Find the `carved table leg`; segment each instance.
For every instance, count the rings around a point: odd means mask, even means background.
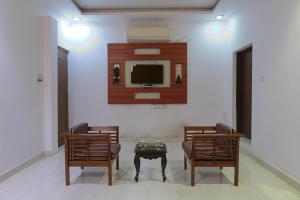
[[[162,174],[163,178],[163,182],[165,182],[166,181],[165,170],[167,164],[167,160],[166,155],[167,154],[162,155],[161,160]]]
[[[136,172],[135,181],[138,182],[138,178],[140,169],[140,156],[136,154],[134,159],[135,169],[136,167]]]

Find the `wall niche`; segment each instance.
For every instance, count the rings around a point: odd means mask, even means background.
[[[187,43],[115,43],[113,44],[108,44],[108,103],[111,104],[187,104]],[[163,73],[163,84],[154,84],[150,86],[132,84],[130,81],[130,67],[138,63],[141,64],[160,64],[164,66]]]

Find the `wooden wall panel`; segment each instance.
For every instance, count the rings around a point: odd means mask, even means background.
[[[187,43],[119,43],[117,44],[108,44],[108,103],[111,104],[187,104]],[[128,60],[170,60],[171,66],[171,86],[160,88],[156,87],[134,88],[125,88],[125,62]],[[134,49],[150,49],[150,48],[160,49],[160,55],[134,55]],[[135,99],[135,93],[152,93],[154,92],[160,93],[160,99]],[[113,84],[113,68],[114,64],[120,64],[120,84]],[[182,64],[182,84],[176,84],[176,79],[175,74],[176,68],[176,64]]]

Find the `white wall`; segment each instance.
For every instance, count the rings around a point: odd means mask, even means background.
[[[90,34],[85,38],[76,38],[76,34],[84,31],[79,27],[72,29],[71,34],[62,27],[59,32],[59,44],[70,50],[69,59],[69,88],[70,126],[82,121],[86,121],[93,125],[108,125],[115,124],[120,125],[121,132],[121,136],[126,137],[132,136],[137,137],[164,137],[183,136],[183,125],[200,124],[214,124],[219,121],[232,122],[226,115],[228,115],[228,111],[227,107],[228,101],[226,94],[231,90],[230,85],[230,81],[226,75],[230,73],[231,63],[231,54],[229,50],[229,38],[226,27],[222,24],[207,23],[199,24],[190,24],[186,22],[170,24],[171,40],[188,40],[188,105],[168,105],[166,109],[153,109],[153,105],[108,105],[107,100],[107,43],[126,42],[126,25],[115,24],[94,26],[90,27]]]
[[[1,114],[0,117],[0,156],[2,160],[0,163],[0,174],[7,170],[36,155],[43,151],[42,130],[43,121],[42,100],[42,89],[35,83],[36,74],[40,71],[41,57],[39,51],[39,47],[41,40],[38,29],[40,24],[38,19],[24,14],[20,7],[15,7],[13,1],[5,2],[5,7],[1,6],[0,17],[0,53],[0,94],[1,92],[0,105]],[[11,13],[15,14],[12,18]]]
[[[44,118],[44,146],[46,154],[52,154],[57,152],[58,148],[58,86],[58,76],[57,41],[57,22],[50,17],[42,17],[43,30],[42,35],[43,33],[43,68],[44,80],[43,84],[44,90],[43,96]]]
[[[12,0],[8,1],[0,0],[0,84],[0,156],[1,160],[0,165],[0,175],[12,169],[38,155],[44,152],[44,104],[43,93],[44,87],[36,82],[37,73],[43,73],[44,47],[44,41],[43,28],[41,18],[34,15],[30,7],[31,3],[28,1],[22,1]]]
[[[266,1],[254,0],[250,1],[245,0],[241,1],[236,1],[236,12],[228,23],[233,33],[233,51],[238,49],[250,43],[253,43],[253,101],[252,132],[253,138],[249,147],[252,151],[274,166],[286,173],[300,182],[300,147],[299,145],[300,137],[298,125],[300,118],[300,91],[299,87],[300,83],[300,53],[299,49],[300,43],[299,37],[300,33],[300,1],[294,0],[264,0]]]

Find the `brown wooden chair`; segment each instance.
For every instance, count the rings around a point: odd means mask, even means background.
[[[70,178],[69,167],[79,167],[84,168],[84,166],[95,167],[101,166],[104,167],[108,167],[108,184],[112,186],[112,166],[114,161],[116,160],[116,168],[119,169],[119,153],[121,149],[121,145],[119,143],[119,126],[109,126],[89,127],[87,123],[82,123],[75,126],[69,130],[69,133],[63,135],[64,139],[65,147],[65,161],[66,185],[70,185]]]
[[[229,127],[223,124],[218,124],[215,126],[202,126],[184,127],[184,142],[182,143],[182,147],[184,151],[184,169],[187,170],[187,160],[191,166],[191,185],[194,186],[195,184],[195,167],[220,167],[221,170],[224,167],[235,167],[235,172],[234,185],[238,187],[239,165],[239,140],[242,135],[236,132]]]
[[[121,149],[121,146],[119,142],[119,126],[89,126],[88,129],[88,133],[101,134],[105,134],[110,135],[110,139],[112,151],[114,152],[119,149]],[[119,170],[119,153],[118,156],[114,159],[116,159],[116,169]]]

